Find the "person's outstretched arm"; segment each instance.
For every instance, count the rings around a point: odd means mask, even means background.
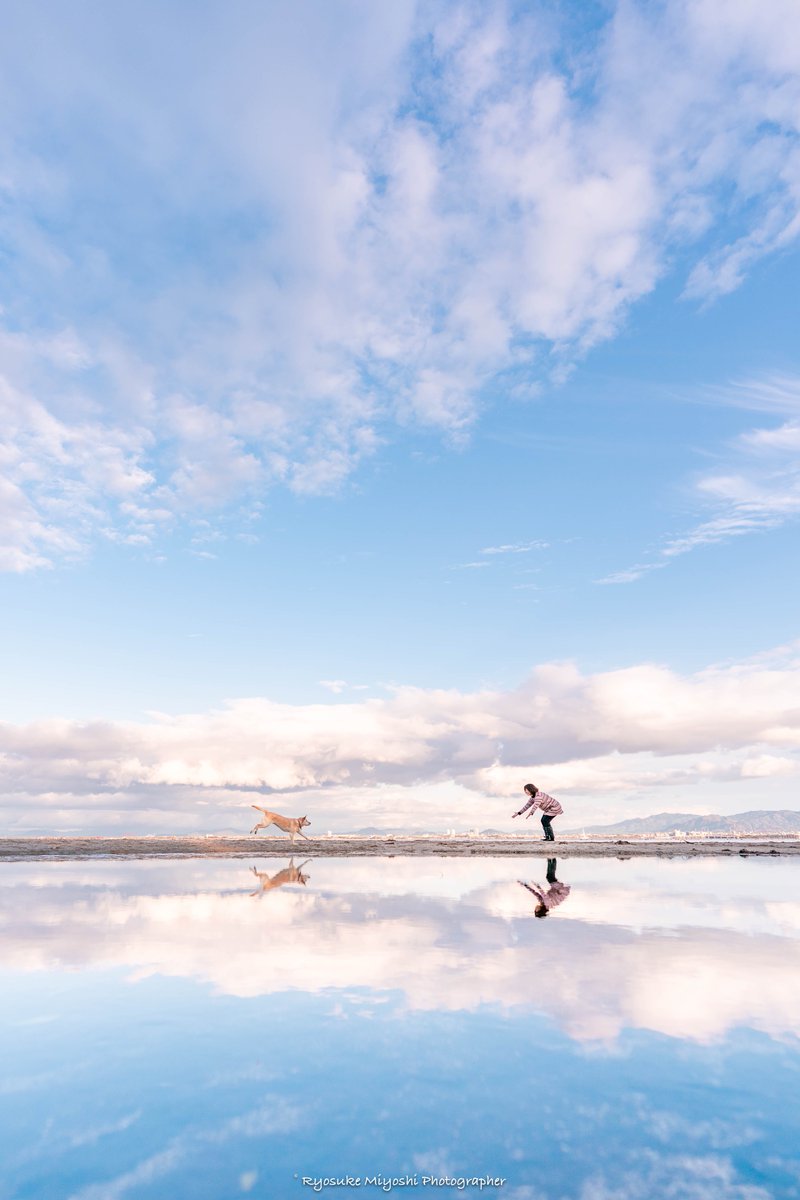
[[[538,806],[538,795],[529,798],[525,805],[518,811],[512,814],[512,817],[516,817],[521,815],[527,811],[532,806]]]

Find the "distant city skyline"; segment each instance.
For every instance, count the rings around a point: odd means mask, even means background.
[[[314,832],[362,827],[503,828],[528,779],[560,797],[570,829],[669,811],[722,814],[797,807],[800,674],[797,519],[800,514],[800,37],[792,0],[667,0],[662,4],[271,2],[65,6],[43,0],[7,9],[0,55],[0,594],[1,598],[0,785],[6,831],[183,832],[250,827],[250,802],[313,816]]]

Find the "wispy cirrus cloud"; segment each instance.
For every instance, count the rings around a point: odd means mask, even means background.
[[[800,377],[786,373],[770,372],[764,374],[705,388],[698,394],[701,401],[720,404],[729,407],[737,407],[752,411],[760,411],[792,417],[800,414]]]
[[[535,540],[532,541],[491,546],[483,548],[480,552],[483,555],[492,555],[523,554],[539,549],[546,549],[550,544],[545,541]]]
[[[704,546],[714,545],[740,537],[777,528],[800,516],[800,423],[793,418],[777,426],[756,428],[739,435],[727,448],[729,464],[725,469],[706,473],[694,482],[695,496],[714,514],[682,533],[666,539],[654,558],[608,575],[597,582],[605,584],[630,583],[666,566],[670,560]],[[750,380],[714,390],[713,398],[719,402],[727,396],[733,405],[783,413],[795,413],[800,402],[800,380],[789,377],[766,377],[763,382]]]
[[[536,550],[541,550],[549,548],[550,542],[537,540],[522,542],[501,544],[485,547],[479,550],[480,559],[452,565],[449,570],[478,570],[485,569],[506,556],[515,556],[527,554]]]
[[[663,569],[667,562],[646,562],[634,564],[630,567],[609,574],[595,581],[600,584],[622,584],[634,582],[655,570]]]

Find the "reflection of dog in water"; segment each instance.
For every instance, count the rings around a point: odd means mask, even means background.
[[[254,805],[250,806],[264,814],[264,819],[251,830],[251,834],[256,834],[259,829],[266,828],[273,824],[283,831],[290,834],[292,843],[295,839],[295,834],[299,833],[308,840],[301,830],[305,826],[310,826],[310,822],[306,816],[294,818],[289,818]]]
[[[534,910],[534,915],[539,918],[546,917],[552,909],[565,900],[571,891],[570,886],[562,883],[556,879],[557,859],[549,858],[546,876],[548,887],[545,891],[544,885],[529,884],[519,880],[520,884],[535,896],[538,902]]]
[[[288,866],[271,877],[267,872],[259,872],[255,866],[251,868],[254,875],[259,882],[259,888],[249,895],[257,896],[290,883],[297,883],[305,885],[310,875],[302,873],[302,869],[310,860],[306,860],[298,866],[294,865],[292,857]]]

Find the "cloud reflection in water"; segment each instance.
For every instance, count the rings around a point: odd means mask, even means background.
[[[800,944],[792,863],[505,861],[317,860],[312,863],[228,861],[7,864],[0,877],[2,1016],[9,1043],[0,1095],[0,1150],[7,1176],[2,1200],[158,1200],[165,1194],[211,1200],[239,1194],[303,1196],[294,1174],[442,1172],[506,1176],[505,1200],[769,1200],[797,1195],[798,1177],[787,1148],[798,1143],[798,1101],[791,1101],[800,1065]],[[518,875],[545,893],[553,875],[570,893],[541,921]],[[338,1188],[335,1197],[378,1193]]]
[[[115,865],[90,863],[6,866],[9,904],[4,907],[2,966],[20,971],[124,966],[140,979],[153,974],[184,977],[213,984],[220,993],[251,998],[294,988],[313,993],[336,987],[399,993],[408,1008],[433,1010],[530,1007],[552,1018],[572,1039],[609,1041],[630,1027],[706,1042],[742,1024],[777,1037],[800,1032],[800,903],[795,898],[792,863],[627,863],[562,860],[558,876],[571,884],[570,898],[548,922],[532,921],[533,905],[516,880],[521,865],[503,862],[316,861],[311,884],[292,863],[263,863],[256,873],[265,904],[252,905],[253,869],[242,862]],[[545,879],[546,861],[524,859],[531,879]]]

